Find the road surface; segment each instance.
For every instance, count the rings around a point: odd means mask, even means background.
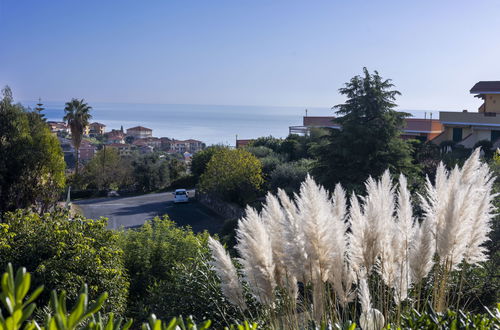
[[[102,216],[109,218],[108,227],[113,229],[117,229],[121,227],[128,228],[140,226],[148,219],[166,214],[180,226],[190,225],[195,232],[207,230],[211,233],[218,233],[223,224],[223,219],[213,212],[198,202],[190,198],[190,203],[176,204],[173,203],[173,195],[171,192],[163,193],[150,194],[131,197],[118,197],[100,198],[76,201],[74,203],[80,207],[85,217],[95,219],[97,219]],[[194,196],[194,191],[189,191],[189,196]]]

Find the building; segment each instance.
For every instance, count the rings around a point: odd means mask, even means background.
[[[236,139],[236,148],[243,148],[247,146],[254,141],[256,141],[253,139]]]
[[[109,144],[117,143],[120,144],[125,143],[125,134],[120,130],[114,130],[113,128],[113,130],[104,134],[106,143]]]
[[[67,135],[70,133],[70,129],[66,123],[65,122],[49,121],[47,123],[51,132],[59,136],[66,135]]]
[[[406,124],[402,129],[404,133],[400,136],[406,139],[415,138],[427,141],[434,139],[443,132],[443,127],[439,120],[431,119],[407,118],[405,120]],[[303,126],[289,126],[289,134],[308,135],[311,129],[312,128],[322,128],[341,129],[341,125],[335,122],[335,116],[305,116],[303,119]]]
[[[89,124],[89,136],[95,137],[97,136],[101,136],[105,134],[105,130],[106,126],[104,124],[96,122]]]
[[[186,152],[193,154],[204,149],[206,145],[202,142],[197,140],[189,139],[187,140],[171,140],[171,146],[169,152],[172,152],[184,154]]]
[[[401,137],[405,139],[420,139],[424,141],[430,141],[434,139],[442,133],[443,129],[443,125],[439,120],[433,119],[407,118],[405,120],[406,124],[403,130]]]
[[[127,129],[126,134],[127,132],[127,136],[131,136],[135,138],[135,139],[152,137],[152,129],[140,126],[135,126],[137,127],[134,127]]]
[[[64,158],[68,168],[73,168],[75,165],[75,149],[73,143],[71,139],[64,138],[62,137],[58,137],[64,156]],[[88,140],[82,139],[79,150],[79,157],[80,163],[85,163],[92,159],[95,154],[98,148],[92,144]]]
[[[86,162],[93,158],[93,157],[96,152],[97,148],[88,141],[83,139],[81,140],[79,151],[79,158],[80,162]]]
[[[139,147],[142,146],[147,146],[152,148],[155,150],[160,150],[162,145],[162,143],[161,139],[154,137],[150,137],[146,138],[142,138],[136,139],[133,143],[133,145],[135,145]]]
[[[472,148],[479,141],[486,140],[492,142],[494,148],[500,147],[500,81],[480,81],[473,86],[469,92],[484,101],[477,112],[468,112],[466,109],[461,112],[440,112],[440,120],[444,127],[442,134],[435,138],[433,142],[440,143],[444,141],[453,141],[467,148]]]
[[[104,146],[107,148],[112,148],[118,151],[119,155],[123,157],[124,156],[130,156],[132,153],[134,149],[134,147],[133,146],[129,144],[119,143],[114,143]]]

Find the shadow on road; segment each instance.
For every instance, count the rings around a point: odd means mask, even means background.
[[[172,202],[151,202],[135,206],[123,207],[111,215],[121,217],[135,216],[147,214],[146,219],[151,219],[158,215],[160,217],[166,215],[179,226],[190,226],[194,232],[200,232],[206,230],[212,234],[218,233],[222,227],[224,222],[222,218],[217,214],[196,201],[192,201],[184,204],[175,204]],[[128,226],[125,228],[138,228],[142,225],[133,225],[132,226]]]

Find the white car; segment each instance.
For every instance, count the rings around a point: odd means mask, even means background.
[[[188,191],[185,190],[187,189],[178,189],[173,192],[174,198],[174,203],[184,203],[189,201],[189,195]]]

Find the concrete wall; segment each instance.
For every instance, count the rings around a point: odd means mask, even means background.
[[[500,113],[500,94],[492,94],[488,95],[485,95],[485,103],[484,111],[487,112],[491,112]]]
[[[205,206],[221,216],[225,220],[238,219],[243,217],[245,213],[243,208],[239,207],[240,206],[234,204],[228,203],[212,196],[196,191],[196,199]]]

